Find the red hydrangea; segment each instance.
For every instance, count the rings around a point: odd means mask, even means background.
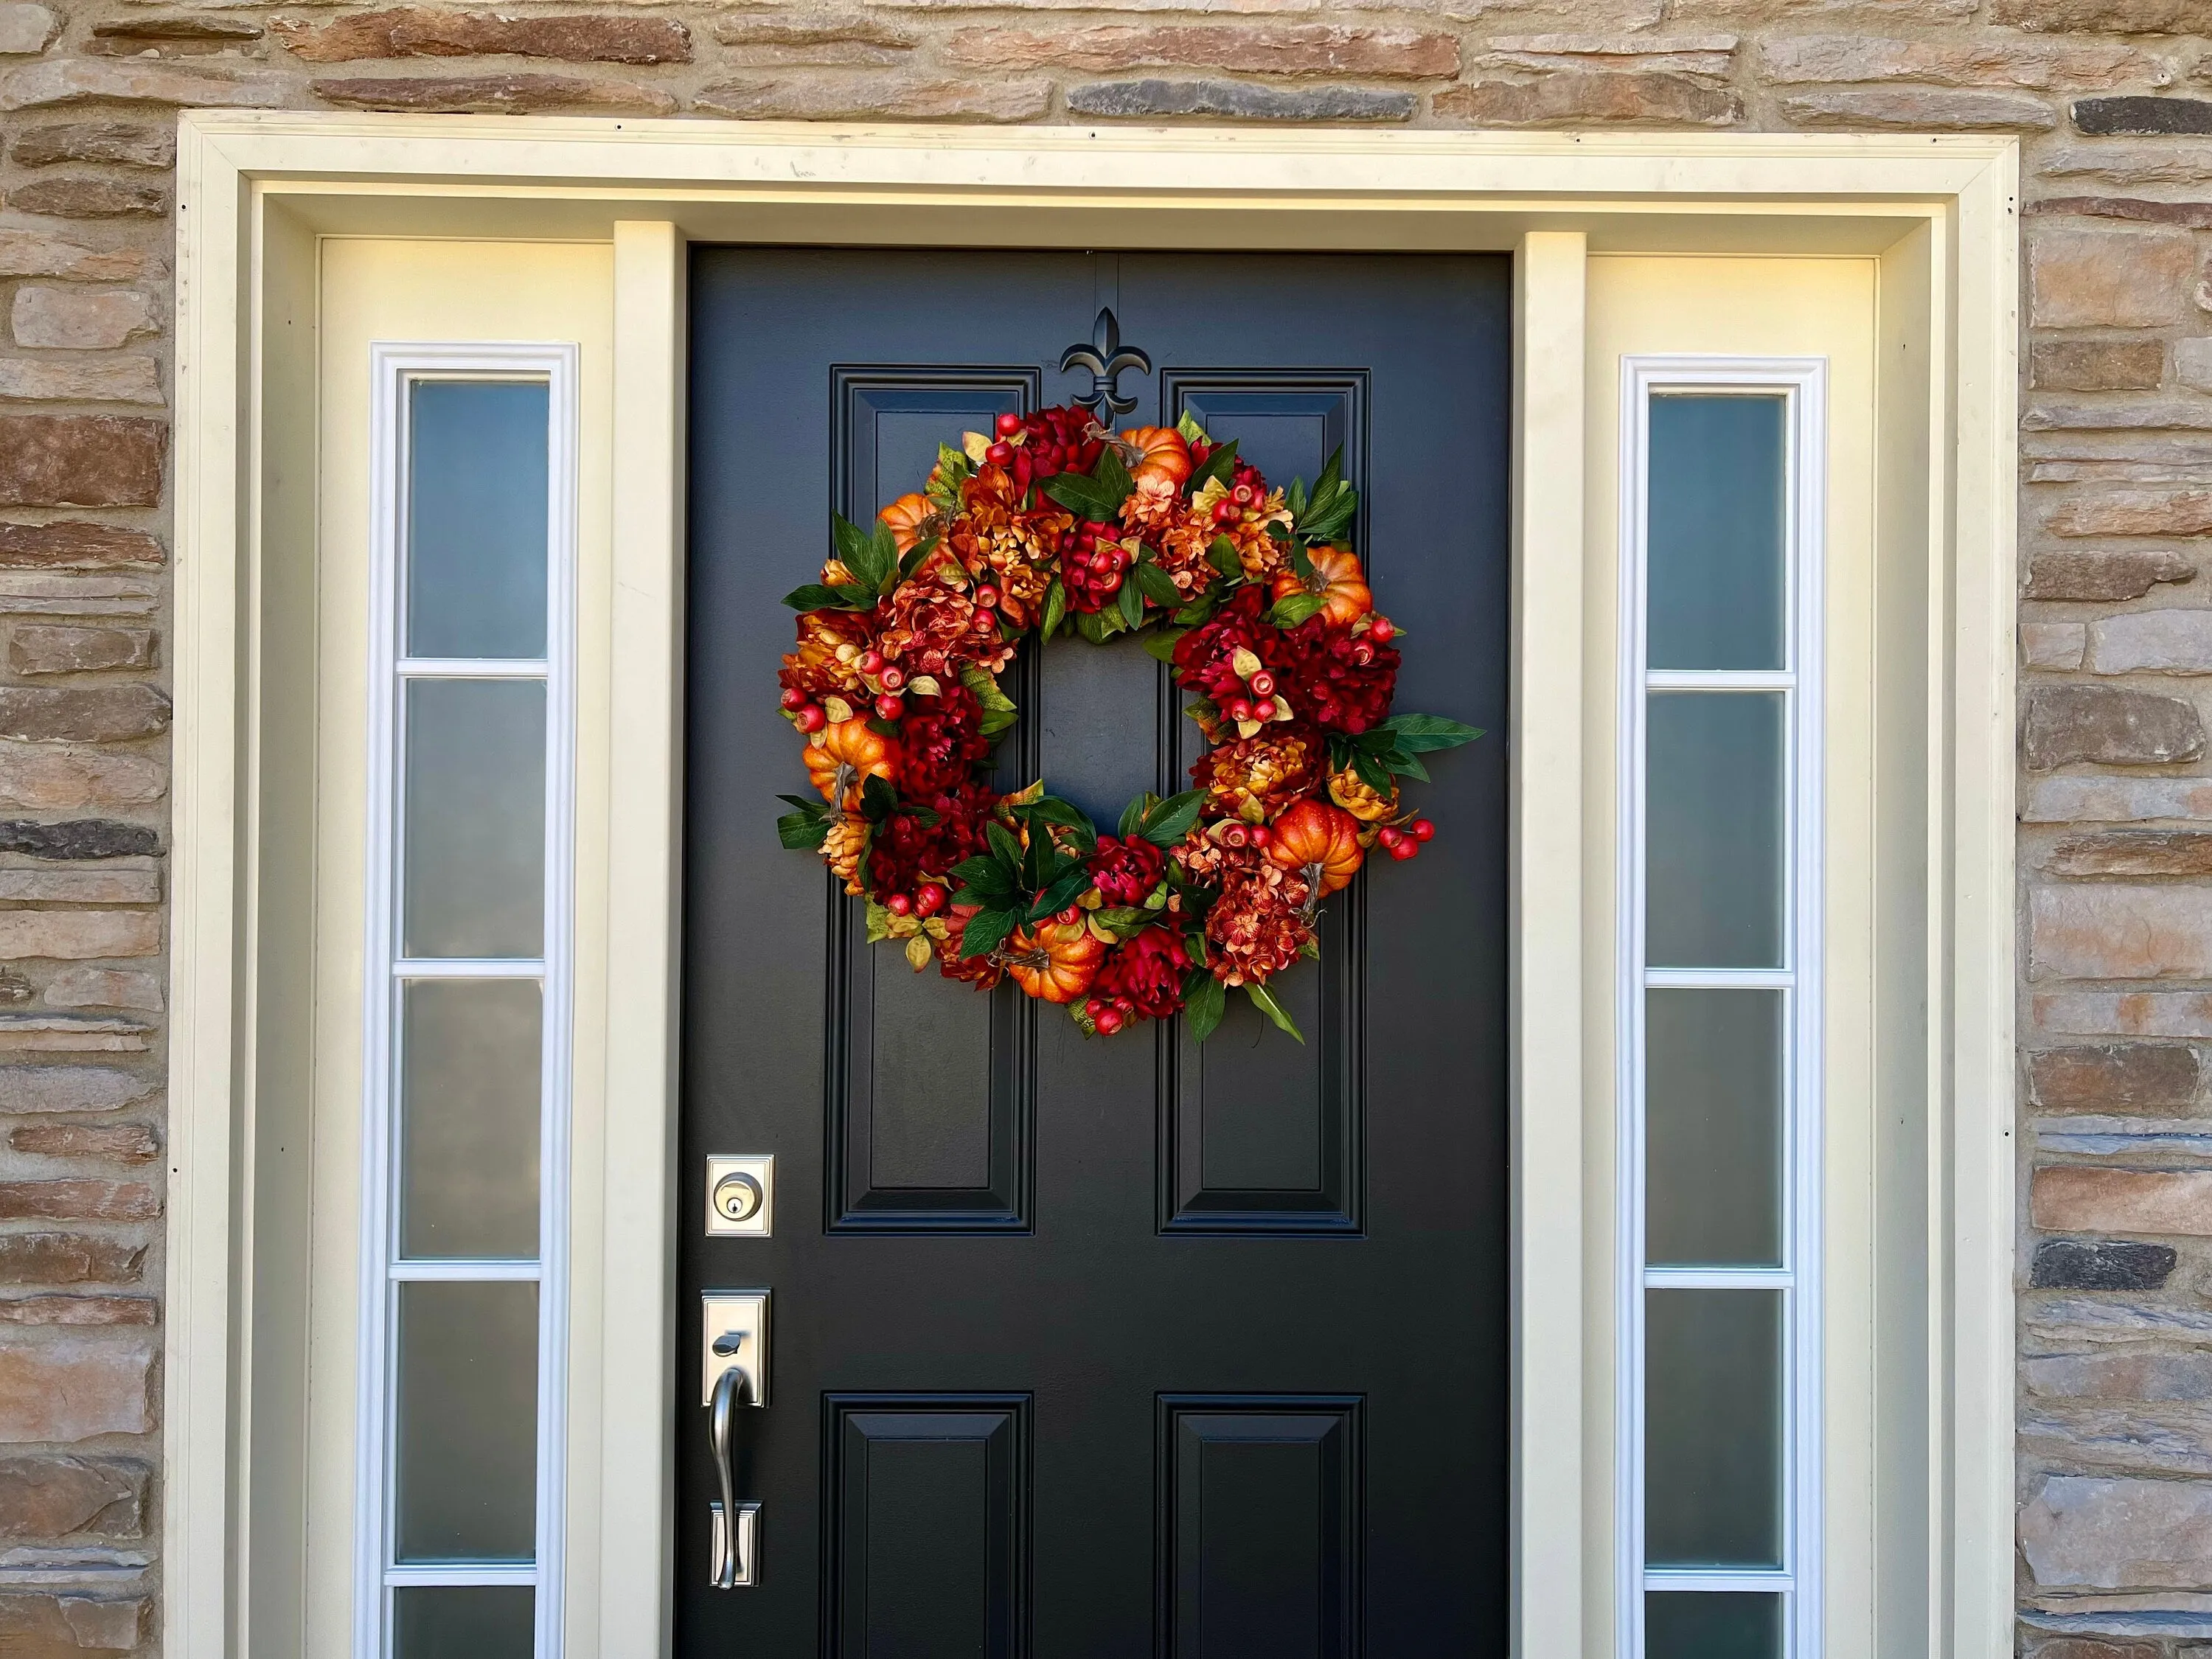
[[[1401,657],[1395,647],[1376,642],[1333,622],[1322,612],[1278,638],[1283,642],[1269,665],[1276,672],[1279,692],[1288,696],[1296,715],[1326,728],[1357,736],[1389,716]]]
[[[1165,875],[1165,854],[1155,844],[1139,836],[1123,840],[1109,836],[1101,836],[1088,866],[1094,884],[1107,905],[1125,908],[1141,904]]]
[[[1087,474],[1096,466],[1103,445],[1095,418],[1088,410],[1061,404],[1031,414],[1024,422],[1025,439],[1016,453],[1030,456],[1033,477],[1048,478],[1065,471]]]
[[[1233,657],[1239,647],[1249,650],[1272,669],[1282,650],[1284,634],[1263,619],[1270,602],[1263,586],[1253,583],[1238,588],[1208,622],[1186,634],[1176,645],[1173,659],[1177,685],[1222,702],[1241,693],[1244,684],[1233,666]]]
[[[990,745],[981,732],[981,709],[974,694],[961,684],[945,684],[937,696],[909,695],[900,723],[901,760],[899,781],[908,798],[923,801],[971,781],[976,764],[988,755]]]
[[[956,865],[987,848],[984,826],[998,800],[988,787],[970,778],[951,789],[926,795],[902,790],[902,802],[926,806],[938,816],[936,823],[926,824],[921,817],[909,811],[897,812],[875,826],[868,856],[868,890],[879,899],[895,893],[914,894],[927,878],[943,878]]]
[[[1092,982],[1090,994],[1093,1001],[1127,1005],[1137,1015],[1155,1019],[1170,1017],[1182,1006],[1182,985],[1192,963],[1180,937],[1168,927],[1150,927],[1109,951]]]

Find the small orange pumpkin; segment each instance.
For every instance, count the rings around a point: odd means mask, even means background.
[[[908,493],[899,497],[881,512],[879,518],[892,532],[897,550],[902,556],[908,551],[923,538],[925,524],[936,512],[925,495],[918,493]]]
[[[1018,929],[1008,938],[1003,951],[1010,973],[1024,993],[1049,1003],[1064,1005],[1075,1000],[1090,989],[1109,945],[1091,931],[1086,920],[1066,923],[1054,919],[1031,929]]]
[[[1326,546],[1312,550],[1310,557],[1315,577],[1310,583],[1302,581],[1292,569],[1285,568],[1273,578],[1271,597],[1278,600],[1301,592],[1316,592],[1324,597],[1323,612],[1339,625],[1346,626],[1371,611],[1374,601],[1358,558],[1346,547]]]
[[[1286,869],[1316,872],[1319,889],[1324,894],[1346,887],[1364,861],[1364,853],[1358,842],[1358,822],[1343,809],[1310,798],[1296,801],[1273,821],[1267,855],[1273,863]]]
[[[1163,478],[1179,489],[1194,471],[1188,447],[1182,434],[1172,428],[1142,427],[1123,430],[1119,435],[1122,442],[1135,447],[1139,457],[1130,471],[1133,479],[1140,483],[1151,477]]]
[[[865,779],[873,775],[895,783],[899,757],[896,743],[872,729],[866,718],[858,717],[827,725],[803,754],[809,777],[825,799],[848,810],[857,806]],[[836,793],[841,771],[844,775],[845,799],[839,803]]]

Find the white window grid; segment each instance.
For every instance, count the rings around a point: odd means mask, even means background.
[[[1784,1659],[1817,1659],[1821,1651],[1821,1225],[1822,684],[1826,360],[1688,356],[1624,356],[1621,365],[1619,927],[1617,990],[1616,1567],[1618,1647],[1625,1659],[1645,1659],[1645,1595],[1651,1591],[1778,1593],[1782,1596]],[[1777,1569],[1651,1568],[1645,1565],[1645,1302],[1650,1289],[1732,1289],[1778,1291],[1783,1304],[1783,1550]],[[1784,996],[1783,1251],[1778,1267],[1650,1267],[1645,1261],[1646,1119],[1645,993],[1661,988],[1771,988]],[[1646,700],[1660,690],[1781,693],[1784,701],[1784,880],[1782,966],[1778,969],[1688,969],[1646,965]],[[1668,392],[1780,397],[1785,401],[1784,664],[1780,671],[1650,670],[1646,639],[1650,402]]]
[[[371,346],[369,674],[359,1391],[356,1431],[355,1659],[390,1659],[395,1589],[410,1586],[528,1586],[533,1589],[535,1659],[560,1659],[564,1548],[569,1129],[572,996],[574,648],[579,432],[579,349],[572,343],[375,343]],[[408,682],[465,678],[539,681],[546,686],[544,956],[530,959],[407,958],[398,954],[404,725],[398,714]],[[399,1002],[409,982],[473,978],[536,981],[542,995],[538,1251],[535,1261],[402,1260],[395,1166],[398,1124]],[[531,1562],[397,1564],[393,1457],[397,1373],[392,1332],[403,1282],[535,1282],[538,1287],[534,1546]],[[409,658],[403,640],[411,388],[427,380],[544,383],[548,388],[548,654],[537,659]]]

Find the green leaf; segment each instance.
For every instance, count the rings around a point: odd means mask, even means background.
[[[986,823],[986,836],[995,856],[1007,872],[1010,884],[1016,879],[1024,854],[1024,850],[1018,837],[1004,825],[992,820]]]
[[[1115,835],[1125,840],[1139,833],[1146,815],[1158,804],[1158,797],[1148,791],[1136,795],[1124,808],[1117,823]]]
[[[1057,633],[1066,614],[1066,593],[1062,581],[1056,576],[1049,585],[1044,601],[1041,627],[1041,638],[1048,641]]]
[[[850,584],[826,585],[815,583],[804,585],[783,597],[782,604],[802,612],[829,609],[871,609],[875,599],[867,590]]]
[[[818,817],[826,816],[829,809],[824,802],[817,799],[792,794],[779,794],[777,798],[797,808],[803,813],[807,813]]]
[[[986,738],[994,738],[1015,724],[1019,715],[1016,704],[1002,692],[993,675],[975,663],[963,664],[959,673],[962,683],[975,697],[983,713],[978,729]]]
[[[831,532],[834,553],[857,575],[866,556],[867,534],[846,519],[833,511]]]
[[[1395,787],[1389,768],[1374,755],[1364,750],[1355,750],[1352,757],[1352,764],[1357,774],[1369,787],[1387,796]]]
[[[862,813],[871,823],[879,823],[893,814],[898,808],[898,798],[895,787],[880,775],[871,774],[866,777],[862,786]]]
[[[1462,745],[1485,735],[1482,730],[1443,717],[1417,714],[1396,714],[1382,722],[1378,729],[1394,734],[1397,749],[1408,753],[1443,750]]]
[[[1304,512],[1309,499],[1303,477],[1294,477],[1285,494],[1285,504],[1292,514],[1294,523]]]
[[[1179,417],[1176,429],[1185,440],[1187,443],[1206,441],[1206,432],[1187,409]]]
[[[827,816],[811,816],[803,811],[779,817],[776,822],[781,844],[787,849],[817,848],[826,837],[830,824]]]
[[[1225,988],[1207,968],[1194,968],[1186,977],[1183,989],[1185,1020],[1194,1041],[1201,1043],[1218,1027],[1225,1011]]]
[[[872,594],[879,593],[896,574],[896,547],[887,527],[879,526],[878,536],[866,533],[839,515],[833,514],[833,536],[839,558],[854,576],[857,584]]]
[[[1273,994],[1265,985],[1256,982],[1248,982],[1244,988],[1252,1002],[1281,1030],[1301,1043],[1305,1040],[1295,1023]]]
[[[1233,580],[1241,579],[1243,574],[1242,562],[1234,544],[1226,536],[1216,535],[1209,545],[1208,560],[1218,573]]]
[[[968,920],[963,934],[961,956],[963,960],[985,956],[1000,945],[1017,925],[1017,915],[1012,909],[982,909]]]
[[[878,519],[870,539],[870,558],[872,564],[880,568],[883,573],[877,583],[879,592],[888,593],[896,584],[899,575],[899,557],[895,536],[888,525]]]
[[[1144,614],[1144,599],[1139,583],[1125,579],[1117,591],[1116,606],[1122,620],[1129,629],[1133,629],[1141,626]]]
[[[1304,545],[1294,539],[1290,544],[1289,555],[1294,573],[1300,582],[1310,588],[1316,580],[1315,568]]]
[[[1225,481],[1231,476],[1238,446],[1237,441],[1232,440],[1215,448],[1205,464],[1194,471],[1187,486],[1190,495],[1196,496],[1208,482],[1216,479]]]
[[[1286,629],[1297,627],[1322,610],[1327,602],[1325,595],[1307,592],[1297,592],[1287,595],[1275,603],[1266,614],[1264,620],[1275,627]]]
[[[1202,624],[1212,617],[1218,603],[1218,591],[1209,591],[1199,599],[1173,612],[1169,620],[1179,628],[1194,627]]]
[[[1091,914],[1093,920],[1123,939],[1129,939],[1152,924],[1153,917],[1150,911],[1138,907],[1110,907],[1099,908]]]
[[[1333,453],[1316,482],[1308,501],[1316,506],[1327,504],[1336,493],[1343,481],[1341,465],[1343,452],[1340,444]]]
[[[1039,921],[1075,902],[1092,885],[1088,870],[1079,865],[1049,884],[1030,908],[1026,919],[1031,922]]]
[[[1113,513],[1108,516],[1118,516],[1119,507],[1133,489],[1133,481],[1113,445],[1108,444],[1102,448],[1099,459],[1091,476],[1097,485],[1102,499],[1110,499]]]
[[[973,465],[963,451],[940,442],[938,464],[947,482],[957,484],[972,474]]]
[[[1164,609],[1172,609],[1182,604],[1182,595],[1167,573],[1148,560],[1139,560],[1133,569],[1137,583],[1146,598]]]
[[[898,580],[904,580],[911,578],[939,545],[939,538],[933,534],[921,538],[908,552],[898,567]]]
[[[995,905],[1009,904],[1018,893],[1012,876],[996,859],[980,855],[963,860],[948,873],[967,892],[974,894],[975,902]]]
[[[1061,798],[1046,795],[1035,801],[1016,810],[1031,821],[1066,826],[1077,830],[1095,840],[1097,833],[1094,823],[1080,807]]]
[[[1419,781],[1427,782],[1431,781],[1425,765],[1415,757],[1399,750],[1395,749],[1381,757],[1384,765],[1395,775],[1413,778]]]
[[[1158,802],[1146,812],[1139,831],[1146,838],[1162,847],[1172,847],[1181,842],[1198,819],[1206,795],[1205,791],[1193,790],[1182,793]]]
[[[901,728],[896,722],[885,720],[871,714],[866,722],[869,729],[878,735],[895,739],[902,736]]]
[[[1127,492],[1126,485],[1120,494],[1111,494],[1097,479],[1079,474],[1063,472],[1042,483],[1042,492],[1050,499],[1085,520],[1113,522]]]
[[[1176,629],[1150,631],[1146,634],[1143,641],[1144,647],[1148,653],[1164,663],[1172,664],[1176,647],[1186,630]]]
[[[1103,620],[1103,613],[1093,611],[1074,613],[1074,628],[1079,635],[1093,644],[1102,644],[1109,635]]]
[[[889,923],[891,918],[888,909],[871,896],[866,902],[866,942],[872,944],[890,937]]]

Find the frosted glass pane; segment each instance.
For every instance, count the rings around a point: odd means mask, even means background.
[[[1646,1257],[1653,1265],[1780,1265],[1783,1206],[1784,994],[1778,991],[1673,989],[1650,990],[1646,998]]]
[[[398,1285],[396,1434],[397,1558],[401,1562],[468,1560],[527,1561],[534,1558],[538,1292],[534,1282],[459,1283],[411,1281]]]
[[[1655,694],[1647,699],[1647,963],[1656,966],[1778,967],[1781,965],[1784,873],[1784,698],[1777,693]]]
[[[1783,1598],[1780,1595],[1737,1592],[1650,1592],[1645,1601],[1646,1659],[1781,1659],[1784,1653]]]
[[[405,1258],[534,1259],[538,1256],[542,995],[535,981],[451,981],[412,982],[404,988],[402,1042],[401,1254]]]
[[[527,1586],[403,1586],[393,1590],[393,1659],[532,1659],[534,1640],[534,1589]]]
[[[1779,1566],[1782,1559],[1783,1397],[1782,1291],[1759,1289],[1668,1289],[1646,1291],[1645,1512],[1647,1564],[1667,1566]]]
[[[422,381],[411,386],[406,610],[408,654],[428,657],[537,658],[546,654],[548,574],[549,387],[541,381]]]
[[[1662,669],[1777,669],[1784,667],[1786,404],[1779,396],[1668,395],[1652,397],[1649,411],[1647,651],[1649,666]]]
[[[410,681],[406,687],[404,933],[405,954],[416,957],[537,957],[543,949],[546,689],[537,681]]]

